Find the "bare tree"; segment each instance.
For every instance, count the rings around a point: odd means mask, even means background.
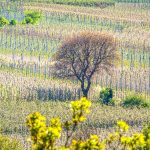
[[[87,97],[91,84],[93,75],[102,69],[109,71],[117,57],[116,43],[114,37],[103,33],[97,32],[82,32],[82,33],[75,35],[74,35],[67,39],[63,42],[60,48],[57,52],[54,57],[54,72],[56,76],[61,77],[75,77],[80,81],[83,94],[83,96]]]

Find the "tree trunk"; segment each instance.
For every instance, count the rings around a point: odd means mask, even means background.
[[[84,80],[81,84],[81,87],[83,95],[83,96],[87,98],[88,97],[88,93],[91,85],[91,81],[89,79],[87,82],[87,87],[85,89],[85,85]]]
[[[83,94],[84,95],[82,96],[87,98],[88,96],[88,91],[86,89],[82,89]]]

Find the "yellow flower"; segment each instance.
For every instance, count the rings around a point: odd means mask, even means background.
[[[76,150],[83,150],[84,142],[83,142],[79,140],[80,141],[73,140],[71,145],[71,149]]]
[[[135,134],[131,137],[130,147],[131,145],[132,148],[136,148],[141,147],[141,148],[145,146],[146,144],[145,140],[145,136],[141,133],[137,133]]]
[[[50,121],[50,126],[53,128],[57,128],[58,131],[61,131],[62,130],[61,125],[60,119],[58,118],[52,118]]]
[[[110,143],[117,140],[118,134],[114,133],[116,134],[111,134],[111,133],[107,136],[109,137],[105,140]]]
[[[91,102],[84,97],[79,100],[75,101],[73,101],[71,103],[71,109],[73,112],[73,116],[72,121],[75,123],[82,122],[86,120],[86,119],[85,115],[89,113],[89,109],[91,105]]]
[[[93,150],[91,149],[100,150],[104,150],[105,148],[105,146],[103,142],[102,144],[99,140],[98,136],[96,135],[91,135],[90,137],[85,143],[83,147],[83,149],[87,150],[85,149],[90,149]]]
[[[121,144],[125,145],[130,144],[130,143],[132,139],[131,137],[123,136],[121,138]]]
[[[120,131],[128,131],[129,127],[129,126],[126,122],[122,121],[118,121],[117,123],[117,127],[118,127]]]
[[[60,138],[61,134],[59,130],[56,128],[48,127],[47,132],[47,136],[50,138],[48,139],[55,140],[57,139]]]
[[[73,101],[71,103],[71,107],[73,111],[81,110],[81,109],[85,111],[86,113],[90,111],[88,109],[90,108],[91,104],[91,102],[84,97],[79,100]]]

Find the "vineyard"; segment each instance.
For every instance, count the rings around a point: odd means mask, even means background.
[[[82,31],[101,31],[113,35],[117,43],[117,50],[120,56],[115,67],[110,75],[103,71],[101,73],[94,76],[88,98],[94,102],[92,109],[93,113],[89,115],[87,122],[80,128],[84,128],[84,134],[96,133],[105,136],[108,131],[115,130],[112,127],[118,119],[126,120],[133,128],[133,132],[139,130],[143,124],[150,121],[149,114],[150,110],[142,108],[127,109],[117,105],[115,107],[99,105],[97,101],[99,99],[100,89],[107,87],[113,89],[114,93],[114,97],[118,103],[127,96],[131,94],[141,94],[145,99],[150,100],[150,0],[100,0],[66,0],[62,1],[58,0],[27,0],[21,1],[17,0],[8,1],[2,0],[0,3],[0,16],[5,16],[8,20],[15,19],[20,22],[25,18],[25,12],[36,11],[42,15],[37,24],[23,24],[19,23],[15,26],[6,25],[0,28],[0,115],[0,125],[4,133],[20,139],[24,145],[24,149],[30,149],[30,145],[26,141],[28,132],[24,124],[26,115],[34,111],[39,111],[49,118],[59,115],[63,120],[69,117],[67,104],[71,100],[79,99],[83,95],[80,86],[79,81],[74,79],[62,79],[52,76],[51,71],[52,57],[57,51],[63,41],[69,36]],[[63,136],[60,141],[63,142]]]

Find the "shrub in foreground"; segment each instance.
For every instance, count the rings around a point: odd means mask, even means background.
[[[23,150],[23,148],[19,143],[17,140],[11,139],[10,138],[6,136],[0,135],[0,150]]]
[[[131,96],[127,96],[123,101],[123,106],[126,107],[149,107],[150,105],[145,99],[143,99],[145,98],[140,95],[129,95]]]
[[[129,129],[129,125],[126,122],[122,121],[118,121],[117,124],[116,129],[114,133],[110,133],[105,139],[101,140],[99,138],[97,135],[91,135],[88,139],[84,141],[80,140],[71,140],[73,134],[77,129],[78,125],[86,120],[86,116],[89,112],[89,109],[92,103],[85,98],[82,98],[79,100],[71,102],[72,119],[64,122],[62,124],[59,118],[52,118],[50,121],[49,125],[46,124],[46,118],[39,113],[37,112],[30,114],[27,118],[27,125],[30,131],[31,136],[31,140],[33,144],[33,149],[36,150],[108,150],[106,149],[113,150],[145,150],[149,150],[150,148],[150,125],[149,125],[141,132],[128,136],[127,133]],[[61,134],[62,130],[67,132],[66,133],[66,140],[64,146],[60,147],[57,146],[56,142],[61,136]]]

